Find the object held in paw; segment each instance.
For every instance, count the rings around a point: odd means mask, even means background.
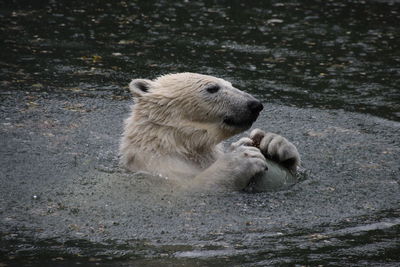
[[[295,173],[300,159],[296,148],[284,138],[278,135],[270,133],[266,133],[258,129],[256,129],[251,132],[250,137],[251,141],[247,141],[248,144],[259,149],[265,156],[268,169],[262,173],[255,175],[251,180],[245,191],[250,192],[260,192],[281,190],[294,184],[298,181]],[[241,140],[245,141],[245,137]]]

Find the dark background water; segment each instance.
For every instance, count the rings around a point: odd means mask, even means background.
[[[400,158],[400,76],[400,1],[67,1],[0,1],[0,239],[0,265],[50,265],[69,266],[75,263],[121,265],[249,265],[368,265],[395,266],[399,264],[400,210],[399,166]],[[153,78],[162,74],[182,71],[200,72],[224,78],[261,99],[266,107],[255,126],[285,135],[298,146],[307,175],[306,179],[289,190],[260,194],[228,193],[220,195],[180,195],[165,181],[147,180],[119,170],[116,153],[123,119],[127,116],[131,102],[127,85],[132,78]]]
[[[2,45],[1,60],[3,85],[18,90],[39,82],[48,91],[65,91],[78,85],[83,92],[100,91],[104,94],[118,94],[132,77],[154,77],[163,73],[187,71],[207,73],[233,80],[239,86],[260,95],[269,101],[295,105],[348,110],[372,114],[391,119],[399,120],[400,100],[399,80],[400,76],[399,21],[400,4],[393,1],[248,1],[150,1],[90,1],[86,4],[79,1],[5,1],[1,9],[1,33]]]

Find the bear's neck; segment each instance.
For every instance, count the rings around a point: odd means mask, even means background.
[[[136,129],[135,134],[147,138],[134,138],[134,140],[148,140],[139,144],[144,150],[154,150],[155,153],[168,154],[170,155],[175,153],[193,160],[215,153],[216,145],[220,142],[216,138],[211,136],[207,130],[194,128],[189,126],[181,127],[176,127],[168,125],[163,125],[152,122],[146,122],[135,127]]]

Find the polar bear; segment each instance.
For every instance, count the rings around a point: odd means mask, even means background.
[[[232,136],[249,129],[263,108],[262,103],[249,94],[234,88],[230,82],[211,76],[194,73],[178,73],[161,76],[154,80],[142,79],[133,79],[129,85],[135,103],[132,107],[131,115],[125,120],[123,135],[120,145],[120,154],[121,164],[130,171],[144,171],[170,178],[192,187],[207,188],[224,187],[231,190],[240,190],[246,187],[252,177],[265,171],[267,167],[265,157],[269,157],[277,161],[290,163],[288,167],[294,170],[300,161],[299,155],[296,148],[283,137],[258,130],[253,131],[250,137],[245,137],[234,143],[224,152],[221,142]]]

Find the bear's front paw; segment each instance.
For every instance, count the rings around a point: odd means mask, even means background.
[[[258,148],[252,146],[253,141],[249,138],[243,138],[238,141],[232,144],[231,145],[231,152],[228,154],[229,156],[230,165],[235,174],[234,176],[239,177],[245,187],[247,185],[250,178],[257,174],[266,170],[267,168],[266,160],[264,156]]]
[[[254,146],[259,148],[264,155],[268,158],[280,163],[292,171],[296,171],[300,163],[300,156],[295,146],[285,138],[279,135],[272,133],[267,133],[259,129],[254,129],[250,134],[250,138],[252,141]]]

